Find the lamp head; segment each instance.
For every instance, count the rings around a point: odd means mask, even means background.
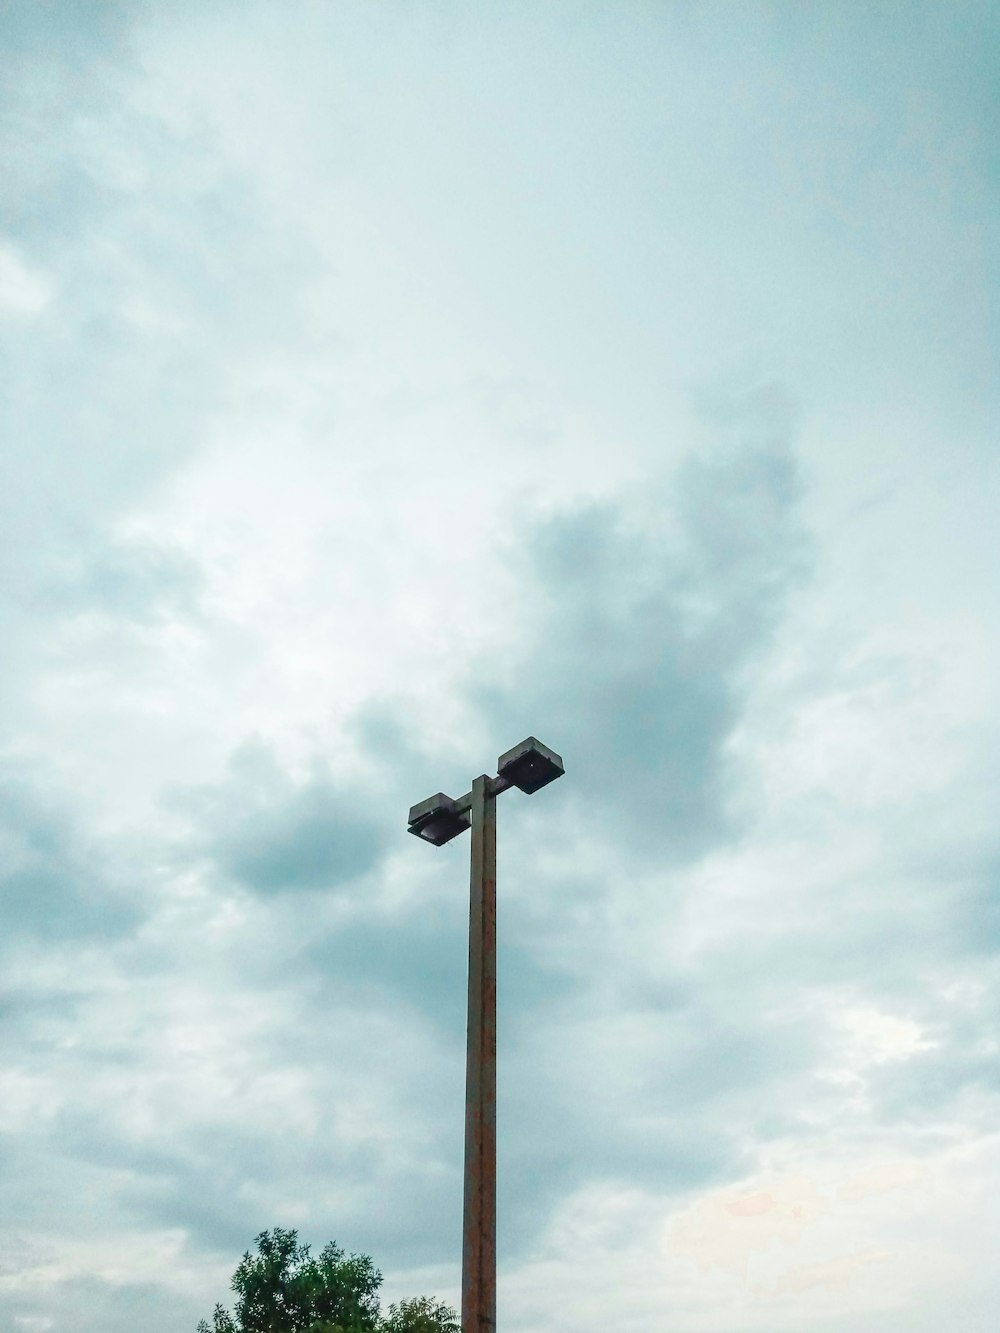
[[[471,811],[457,811],[455,800],[442,793],[438,793],[410,808],[408,822],[409,831],[435,846],[440,846],[462,833],[471,823]]]
[[[498,773],[527,794],[532,794],[565,773],[562,758],[533,737],[529,737],[498,758]]]

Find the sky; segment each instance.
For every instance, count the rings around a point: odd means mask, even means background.
[[[0,1333],[194,1333],[259,1231],[279,1225],[374,1256],[387,1300],[424,1292],[457,1303],[460,1272],[468,839],[434,849],[406,835],[407,808],[439,789],[456,796],[529,734],[564,756],[566,776],[531,799],[512,791],[499,801],[499,1326],[507,1333],[927,1333],[995,1330],[1000,1181],[1000,639],[997,510],[1000,5],[975,1],[854,3],[300,0],[10,1],[0,7],[0,618],[0,1161]]]

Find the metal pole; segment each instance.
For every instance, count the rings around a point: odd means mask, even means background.
[[[470,911],[463,1252],[462,1283],[462,1333],[494,1333],[496,1325],[496,790],[499,784],[485,775],[475,778],[472,787]]]

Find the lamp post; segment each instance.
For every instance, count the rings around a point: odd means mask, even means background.
[[[440,792],[409,809],[408,831],[438,847],[471,828],[471,858],[462,1283],[461,1333],[494,1333],[496,1325],[496,796],[514,786],[530,795],[564,773],[562,758],[531,736],[499,758],[497,777],[482,775],[474,779],[471,791],[455,800]]]

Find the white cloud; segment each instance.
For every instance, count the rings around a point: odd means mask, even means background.
[[[41,269],[29,263],[11,242],[0,239],[0,312],[17,317],[31,318],[41,315],[53,301],[54,289],[52,281]]]

